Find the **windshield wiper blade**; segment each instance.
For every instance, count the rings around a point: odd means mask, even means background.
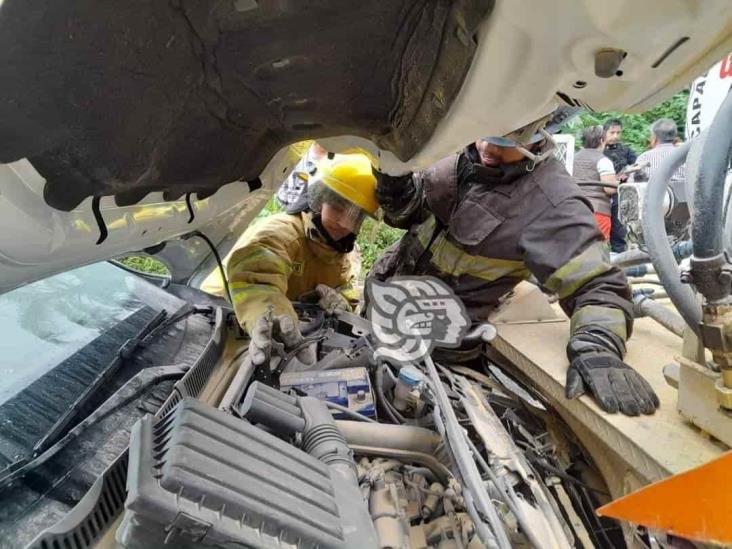
[[[17,460],[0,472],[0,490],[46,462],[91,427],[102,421],[133,401],[141,397],[152,385],[167,379],[179,379],[187,372],[183,366],[156,366],[143,369],[127,382],[115,395],[121,395],[113,403],[111,399],[78,424],[55,443],[38,455],[28,455]]]
[[[29,454],[21,457],[0,471],[0,489],[13,481],[47,459],[47,454],[54,451],[68,439],[67,429],[78,413],[94,395],[96,391],[114,374],[124,361],[132,357],[139,348],[143,347],[173,325],[194,314],[210,315],[214,313],[214,307],[205,307],[187,306],[174,315],[169,317],[166,310],[161,311],[154,317],[133,337],[125,341],[117,350],[114,358],[107,367],[102,370],[78,398],[71,404],[69,408],[54,424],[51,428],[35,445]]]
[[[141,329],[137,335],[127,340],[119,348],[113,360],[97,374],[95,378],[73,402],[66,411],[57,420],[49,430],[34,446],[31,453],[32,458],[37,456],[55,443],[84,406],[104,384],[134,352],[143,342],[147,336],[154,332],[163,322],[167,318],[168,312],[163,309]]]

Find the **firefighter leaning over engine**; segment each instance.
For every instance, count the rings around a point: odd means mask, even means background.
[[[290,207],[287,212],[263,219],[230,258],[226,268],[237,319],[251,337],[250,356],[254,364],[263,364],[274,340],[278,340],[289,350],[297,346],[302,339],[291,300],[297,300],[305,294],[316,292],[320,298],[319,303],[326,310],[348,309],[358,302],[358,295],[352,284],[353,274],[348,255],[353,249],[356,236],[366,215],[373,216],[379,207],[375,197],[375,180],[368,157],[358,154],[335,154],[322,159],[308,181],[307,199]],[[307,347],[296,355],[304,364],[312,363],[311,348]]]
[[[659,402],[648,382],[622,360],[633,323],[630,290],[623,272],[610,264],[607,248],[596,226],[591,206],[560,162],[551,155],[554,144],[549,133],[568,117],[566,111],[558,111],[552,118],[539,121],[505,137],[488,137],[471,144],[464,152],[443,159],[424,172],[394,178],[377,172],[377,196],[388,224],[409,230],[402,239],[377,261],[368,276],[382,281],[392,276],[431,275],[446,281],[463,301],[473,322],[484,322],[501,298],[532,273],[542,286],[559,296],[561,306],[571,318],[571,333],[567,351],[570,364],[567,376],[566,395],[570,399],[589,391],[604,410],[632,415],[653,413]]]

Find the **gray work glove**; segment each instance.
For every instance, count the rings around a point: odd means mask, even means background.
[[[378,204],[386,211],[396,211],[401,209],[413,198],[415,191],[415,187],[412,178],[410,174],[399,176],[390,176],[372,168],[375,177],[377,181],[375,192]]]
[[[268,355],[271,359],[273,348],[279,343],[285,352],[291,352],[300,345],[304,339],[296,322],[289,315],[282,315],[274,317],[270,320],[266,313],[257,319],[250,334],[249,355],[253,365],[260,366],[266,362]],[[316,361],[315,351],[312,345],[307,345],[297,352],[296,356],[299,361],[306,365],[313,365]]]
[[[340,312],[350,312],[352,309],[350,304],[346,298],[338,291],[324,284],[318,284],[315,290],[319,297],[318,305],[325,311],[329,313]]]
[[[584,394],[588,389],[602,409],[610,414],[620,412],[629,416],[636,416],[640,414],[653,414],[659,405],[659,399],[648,382],[636,371],[611,352],[591,352],[580,354],[573,359],[568,370],[565,391],[566,398],[572,399]]]
[[[625,343],[622,338],[600,326],[587,326],[575,332],[569,340],[567,353],[570,360],[565,389],[565,396],[570,399],[580,396],[589,390],[602,410],[611,413],[621,412],[626,415],[653,414],[659,405],[659,399],[648,382],[637,372],[622,360],[625,350]]]

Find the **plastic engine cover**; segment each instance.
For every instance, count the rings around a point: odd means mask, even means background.
[[[292,389],[296,389],[309,396],[339,404],[367,417],[375,417],[375,411],[374,400],[367,369],[361,367],[330,370],[291,372],[280,374],[280,390],[285,391]],[[345,414],[338,413],[334,417],[341,418],[348,418]]]
[[[173,547],[225,546],[333,548],[348,547],[350,543],[341,526],[330,469],[320,461],[258,428],[196,400],[185,399],[159,421],[147,416],[135,425],[131,438],[127,497],[123,522],[117,532],[117,540],[124,548],[155,547],[167,544]]]

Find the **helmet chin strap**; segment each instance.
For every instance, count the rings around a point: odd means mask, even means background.
[[[543,151],[538,155],[536,155],[521,145],[515,148],[521,153],[532,162],[527,166],[526,171],[531,172],[535,169],[536,166],[551,156],[556,147],[556,143],[550,134],[545,129],[540,129],[539,132],[547,142]]]

